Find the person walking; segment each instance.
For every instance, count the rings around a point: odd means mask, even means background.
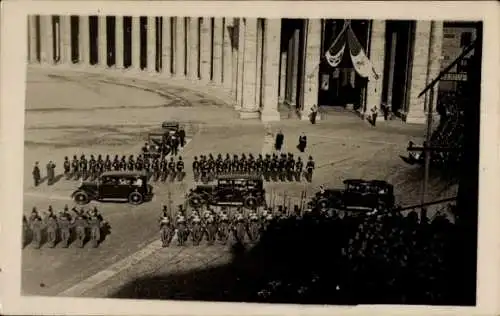
[[[314,104],[311,109],[310,118],[311,124],[316,124],[316,120],[318,112],[318,106],[315,104]]]
[[[33,169],[32,174],[34,182],[34,186],[37,187],[40,183],[41,179],[41,175],[39,166],[39,162],[37,161],[34,166]]]
[[[304,152],[307,145],[307,139],[306,135],[302,132],[300,136],[299,137],[298,141],[298,145],[297,147],[302,154]]]
[[[275,142],[275,150],[279,152],[281,152],[284,141],[284,135],[280,129],[276,135]]]

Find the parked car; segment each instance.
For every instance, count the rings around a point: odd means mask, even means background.
[[[90,182],[82,182],[80,186],[73,192],[71,196],[75,203],[82,205],[88,203],[93,200],[99,201],[110,200],[125,200],[134,205],[140,204],[151,199],[153,192],[152,186],[148,184],[148,180],[147,176],[144,172],[126,171],[113,171],[104,173],[94,181]]]
[[[210,184],[198,185],[187,194],[187,199],[191,207],[198,207],[204,205],[242,205],[248,208],[254,209],[258,207],[266,204],[262,178],[258,176],[246,175],[223,175],[216,177],[215,184]]]
[[[373,180],[349,179],[344,181],[344,189],[326,189],[322,192],[317,192],[312,201],[312,205],[324,209],[355,210],[361,210],[372,211],[376,209],[392,209],[395,205],[394,189],[392,184],[382,180]]]

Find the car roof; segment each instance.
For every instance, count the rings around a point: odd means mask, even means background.
[[[233,174],[229,175],[220,175],[215,178],[218,180],[229,180],[233,179],[252,180],[261,180],[262,182],[262,177],[256,175],[244,174]]]
[[[344,184],[369,184],[378,186],[389,187],[393,187],[393,185],[384,180],[372,180],[354,179],[348,179],[343,181]]]
[[[146,176],[146,173],[145,172],[135,171],[109,171],[101,174],[101,176],[105,176],[124,177],[142,177]]]
[[[170,121],[166,121],[162,123],[162,125],[164,128],[171,127],[179,127],[180,124],[178,122]]]

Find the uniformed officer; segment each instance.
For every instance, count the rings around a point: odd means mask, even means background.
[[[127,164],[126,157],[127,156],[123,155],[119,163],[119,170],[122,171],[126,171],[127,169]]]
[[[212,154],[210,153],[207,161],[208,165],[208,174],[210,182],[213,179],[215,175],[215,160]]]
[[[80,158],[79,164],[79,168],[81,173],[81,176],[83,180],[86,180],[88,176],[87,171],[88,173],[88,164],[84,154]]]
[[[178,137],[175,134],[171,136],[171,143],[172,155],[176,156],[178,153],[179,146],[180,142]]]
[[[303,167],[303,163],[300,156],[299,158],[298,156],[297,161],[295,164],[295,178],[297,182],[300,182],[302,177]]]
[[[223,161],[222,154],[219,153],[215,162],[215,168],[216,174],[220,175],[221,174],[223,173],[223,168],[224,166]]]
[[[69,180],[71,176],[71,164],[68,157],[66,156],[65,155],[63,166],[64,171],[64,175],[67,180]]]
[[[99,154],[97,160],[96,166],[97,172],[97,176],[100,176],[104,171],[104,162],[101,154]]]
[[[111,171],[112,167],[112,163],[110,159],[110,156],[108,155],[107,154],[104,162],[104,170],[107,171]]]
[[[252,175],[255,171],[255,160],[254,156],[250,153],[248,157],[247,164],[247,172],[251,173]]]
[[[177,179],[178,181],[182,181],[183,180],[184,172],[184,168],[185,166],[181,156],[179,156],[178,159],[176,166],[177,172]]]
[[[248,171],[247,168],[248,167],[247,163],[247,159],[245,154],[243,153],[242,152],[241,157],[239,163],[239,171],[242,173],[244,173]]]
[[[147,178],[149,179],[151,175],[151,162],[149,157],[144,157],[143,166],[144,170],[146,173]]]
[[[287,180],[289,181],[293,181],[295,172],[295,161],[293,156],[294,155],[290,153],[288,157],[287,164]]]
[[[168,166],[170,178],[170,182],[173,182],[177,175],[176,174],[176,164],[173,157],[170,157],[170,162],[169,160]]]
[[[270,165],[271,177],[273,181],[277,181],[278,180],[279,170],[279,160],[277,155],[275,154],[274,153]]]
[[[67,210],[67,204],[64,211],[59,214],[58,223],[59,228],[61,233],[61,237],[62,247],[66,249],[69,245],[71,233],[71,218]]]
[[[170,220],[170,217],[166,206],[163,206],[162,213],[162,214],[159,220],[160,224],[160,236],[162,243],[162,247],[166,247],[169,245],[170,239],[171,226],[172,224]]]
[[[239,168],[240,164],[239,163],[238,155],[234,154],[233,157],[231,169],[231,171],[233,174],[238,172],[240,171]]]
[[[47,183],[48,185],[52,185],[54,183],[55,179],[55,169],[56,165],[52,161],[48,161],[50,162],[46,165],[47,173]]]
[[[40,217],[36,208],[37,207],[33,207],[32,212],[29,219],[29,223],[33,237],[33,242],[34,248],[38,249],[41,247],[43,226],[42,218]]]
[[[58,226],[57,219],[53,212],[53,209],[51,205],[49,205],[47,215],[45,219],[45,223],[47,234],[47,241],[48,245],[50,248],[54,248],[57,238],[57,234]]]
[[[192,169],[193,173],[194,181],[197,182],[199,181],[200,171],[200,164],[197,156],[195,156],[192,165]]]
[[[135,165],[134,156],[132,155],[130,155],[128,161],[127,165],[127,169],[130,171],[133,171],[135,169]]]
[[[88,226],[87,218],[86,218],[84,210],[82,209],[78,211],[77,212],[75,208],[74,210],[77,214],[75,219],[73,223],[76,233],[76,239],[78,247],[83,248],[86,237],[86,230]]]
[[[262,163],[262,170],[264,177],[265,181],[270,181],[271,173],[271,156],[270,154],[266,154],[266,156]]]
[[[182,148],[186,145],[185,144],[186,133],[183,127],[180,127],[179,132],[178,130],[179,143],[181,148]]]
[[[97,163],[95,159],[94,155],[92,155],[90,156],[89,165],[90,178],[91,180],[95,179],[96,175],[97,168],[96,167]]]
[[[152,165],[153,177],[153,179],[155,182],[158,181],[160,174],[160,164],[158,156],[153,159]]]
[[[307,138],[305,134],[303,133],[301,133],[298,140],[298,144],[297,149],[298,147],[299,151],[303,153],[304,152],[307,145]]]
[[[98,208],[94,208],[91,214],[89,214],[88,224],[90,228],[90,237],[91,243],[94,248],[98,247],[99,244],[101,239],[101,229],[103,222],[102,216],[100,214],[97,209]]]
[[[281,181],[285,181],[286,175],[286,170],[287,162],[286,158],[287,158],[286,154],[281,154],[278,165],[279,180]]]
[[[226,156],[224,160],[224,173],[227,174],[231,172],[231,159],[229,153],[226,153]]]
[[[167,157],[164,157],[161,161],[160,163],[161,179],[162,182],[165,182],[168,176],[169,172],[168,168],[168,164]]]
[[[315,163],[312,157],[313,156],[309,156],[308,163],[307,161],[306,168],[306,177],[308,182],[311,182],[312,180],[313,172],[315,168]]]
[[[78,179],[80,175],[79,174],[80,165],[79,160],[78,160],[76,155],[74,155],[73,158],[71,165],[72,167],[72,175],[76,181]]]
[[[263,163],[263,158],[262,154],[259,154],[259,155],[255,162],[255,171],[258,176],[262,175]]]
[[[32,175],[33,176],[34,186],[36,187],[40,184],[41,178],[40,170],[39,166],[39,162],[35,162],[35,164],[33,168]]]
[[[144,170],[143,169],[144,163],[144,159],[143,161],[142,155],[139,155],[136,160],[135,163],[135,170],[140,171]]]

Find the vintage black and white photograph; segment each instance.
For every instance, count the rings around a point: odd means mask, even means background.
[[[24,141],[23,190],[21,262],[21,296],[337,305],[371,304],[476,306],[481,92],[483,57],[483,21],[477,20],[394,19],[340,17],[322,18],[204,16],[201,9],[199,16],[170,16],[162,10],[156,15],[65,14],[30,14],[26,17],[27,35]]]

